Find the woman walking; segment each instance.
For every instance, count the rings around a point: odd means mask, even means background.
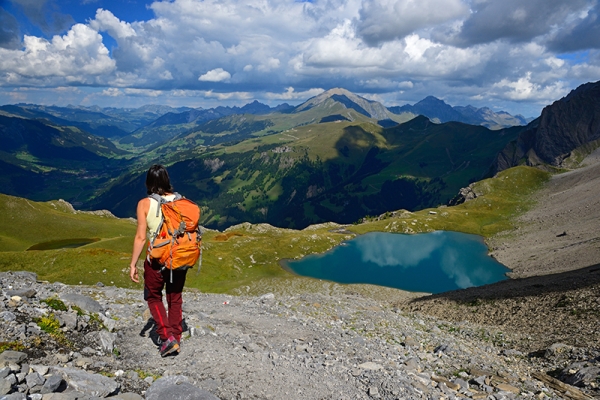
[[[147,302],[150,312],[157,326],[157,332],[161,340],[160,355],[164,356],[179,352],[182,329],[182,293],[186,278],[187,268],[169,269],[161,265],[147,254],[144,264],[144,298]],[[139,277],[136,264],[146,244],[146,241],[156,234],[162,219],[161,208],[159,202],[150,196],[138,201],[137,210],[137,228],[130,266],[130,277],[133,282],[139,283]],[[167,201],[173,201],[177,195],[172,187],[168,173],[164,166],[156,164],[151,166],[147,173],[145,185],[149,196],[158,195]],[[165,288],[168,310],[165,309],[162,298],[163,287]]]

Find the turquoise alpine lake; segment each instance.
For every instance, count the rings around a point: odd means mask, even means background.
[[[435,231],[435,232],[412,235],[376,232],[361,235],[338,246],[324,254],[310,255],[298,260],[287,260],[283,263],[285,268],[299,275],[332,281],[345,284],[356,283],[380,285],[415,292],[438,293],[488,284],[507,279],[506,273],[510,270],[490,256],[481,236],[448,231]]]

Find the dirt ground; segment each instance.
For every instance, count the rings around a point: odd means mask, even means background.
[[[491,255],[513,271],[508,276],[515,278],[552,274],[579,269],[600,263],[600,149],[597,149],[582,162],[582,168],[553,176],[544,188],[535,195],[538,202],[536,206],[518,219],[520,228],[511,232],[504,232],[488,241],[492,251]]]

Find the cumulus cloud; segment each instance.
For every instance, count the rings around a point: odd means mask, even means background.
[[[103,97],[115,96],[154,99],[152,90],[160,91],[159,99],[169,96],[239,102],[247,98],[270,101],[301,101],[328,87],[341,86],[371,98],[398,104],[417,101],[428,95],[434,95],[459,106],[473,100],[479,106],[514,107],[530,104],[535,109],[555,100],[558,93],[598,77],[599,0],[532,0],[527,2],[508,0],[317,0],[310,2],[287,2],[279,0],[174,0],[152,2],[153,19],[130,22],[120,20],[109,7],[97,9],[85,23],[73,24],[59,35],[21,37],[14,16],[0,12],[0,87],[89,85],[106,91]],[[17,0],[30,18],[51,31],[55,13],[60,13],[53,0]],[[560,52],[581,51],[583,59],[566,56]],[[109,53],[101,34],[112,38]],[[149,90],[141,93],[128,92],[124,89]]]
[[[356,23],[358,35],[364,39],[368,44],[377,45],[384,42],[403,38],[419,30],[454,20],[467,15],[470,9],[460,0],[365,0],[360,11],[360,16]]]
[[[581,13],[578,17],[566,22],[564,27],[552,34],[548,42],[549,48],[556,51],[563,52],[570,52],[588,49],[592,48],[596,49],[600,49],[600,0],[595,5],[585,12]]]
[[[557,99],[562,97],[567,94],[569,89],[565,87],[564,83],[560,82],[555,82],[551,84],[539,84],[532,81],[532,73],[527,73],[526,75],[514,81],[507,79],[503,79],[499,82],[493,84],[492,89],[498,97],[516,101],[537,100],[551,98]]]
[[[506,40],[512,42],[524,42],[546,34],[556,27],[561,25],[575,14],[579,13],[590,1],[586,0],[531,0],[527,1],[515,0],[484,0],[473,3],[471,16],[463,22],[457,42],[467,46],[475,44],[488,43],[497,40]]]
[[[76,24],[63,36],[54,36],[51,41],[42,38],[31,36],[24,36],[24,50],[14,50],[0,49],[0,70],[9,71],[13,74],[31,80],[60,77],[69,82],[94,83],[94,77],[109,73],[114,69],[116,63],[108,56],[108,51],[103,44],[101,35],[84,24]]]
[[[216,82],[220,82],[229,80],[231,78],[231,74],[221,68],[216,68],[202,75],[198,78],[199,81]]]
[[[89,24],[90,27],[98,31],[107,31],[113,38],[120,39],[137,35],[131,24],[121,21],[110,12],[110,11],[102,9],[98,9],[96,13],[95,19],[91,20]]]
[[[305,100],[311,98],[320,94],[324,92],[325,90],[321,88],[314,88],[304,91],[298,92],[297,93],[293,87],[287,87],[284,93],[279,93],[269,92],[265,93],[265,98],[275,100],[288,100],[286,101],[295,100]]]

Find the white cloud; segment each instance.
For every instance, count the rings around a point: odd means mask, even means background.
[[[265,98],[273,100],[305,100],[312,97],[316,96],[324,92],[326,90],[319,88],[315,88],[300,92],[296,92],[293,87],[288,87],[285,92],[281,93],[277,93],[269,92],[265,93]]]
[[[98,9],[94,20],[91,20],[89,24],[91,28],[100,31],[107,31],[113,38],[128,38],[126,37],[136,36],[136,32],[130,24],[119,20],[110,11],[102,9]]]
[[[226,71],[221,68],[216,68],[202,75],[198,78],[199,81],[216,82],[220,82],[229,80],[231,77],[230,73]]]
[[[417,101],[430,94],[461,106],[470,100],[508,105],[516,109],[527,102],[539,109],[541,103],[556,100],[556,95],[585,81],[598,79],[598,18],[600,7],[599,0],[532,0],[528,2],[517,0],[317,0],[310,2],[292,2],[280,0],[173,0],[153,2],[150,6],[155,15],[147,21],[128,22],[121,20],[108,8],[98,9],[86,24],[75,24],[62,36],[44,37],[26,36],[17,41],[14,28],[0,47],[0,87],[49,87],[80,85],[108,89],[105,98],[117,88],[158,90],[166,97],[181,89],[191,94],[184,98],[214,99],[219,101],[268,100],[304,100],[318,90],[341,86],[373,98],[385,99],[397,104],[407,100]],[[579,49],[583,48],[583,59],[565,57],[559,50]],[[99,32],[112,37],[110,53]],[[128,94],[122,89],[120,101],[137,93]],[[223,92],[225,82],[232,95]]]
[[[497,89],[497,96],[517,101],[532,100],[546,100],[549,98],[559,99],[568,93],[568,90],[562,82],[557,82],[545,85],[536,83],[532,81],[532,75],[529,71],[525,76],[521,77],[515,81],[511,81],[507,79],[503,79],[499,82],[493,84],[492,89]]]
[[[115,62],[109,56],[108,51],[102,42],[102,37],[97,32],[82,24],[76,24],[63,36],[54,36],[51,41],[33,36],[24,36],[24,50],[16,50],[0,49],[0,71],[7,71],[26,80],[37,80],[45,78],[61,77],[70,82],[91,83],[95,81],[94,77],[111,73],[115,68]]]
[[[103,90],[101,93],[102,96],[115,97],[119,97],[124,96],[124,94],[120,89],[116,88],[110,88]]]

